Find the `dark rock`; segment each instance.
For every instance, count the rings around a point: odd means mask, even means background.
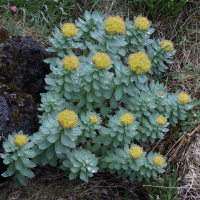
[[[0,41],[6,40],[10,39],[10,34],[6,29],[2,28],[0,30]]]
[[[37,132],[40,125],[39,124],[37,105],[40,103],[40,93],[45,92],[44,87],[45,83],[44,79],[46,74],[50,73],[49,65],[43,62],[44,58],[50,57],[50,54],[41,48],[37,42],[37,41],[30,37],[29,36],[23,37],[16,36],[11,39],[0,41],[0,153],[4,152],[3,151],[2,144],[5,138],[7,138],[8,134],[12,134],[14,132],[18,132],[22,130],[24,134],[32,135],[33,133]],[[2,159],[0,159],[0,174],[5,170],[5,166],[2,166]],[[2,31],[3,32],[0,28],[0,40]]]
[[[37,115],[38,115],[37,106],[36,102],[33,101],[32,97],[24,93],[23,95],[19,93],[16,91],[13,92],[7,85],[2,85],[4,86],[0,86],[0,131],[1,135],[7,138],[8,134],[22,130],[24,134],[28,134],[30,135],[38,131],[39,125],[38,120],[39,122]]]
[[[33,99],[37,101],[40,99],[40,93],[44,91],[44,75],[50,73],[49,66],[45,63],[43,61],[45,58],[50,57],[50,54],[41,48],[35,39],[31,38],[30,36],[22,37],[17,36],[9,40],[5,40],[0,43],[0,82],[6,84],[11,83],[25,93],[32,95]]]

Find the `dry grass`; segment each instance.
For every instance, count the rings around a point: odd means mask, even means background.
[[[90,179],[89,184],[79,179],[71,181],[67,175],[50,166],[45,166],[45,167],[35,170],[36,177],[30,180],[26,187],[19,187],[18,189],[14,188],[12,180],[10,180],[0,185],[1,189],[0,195],[0,199],[12,200],[16,199],[25,200],[41,200],[45,199],[62,200],[66,199],[73,200],[86,199],[91,200],[110,199],[115,200],[132,199],[147,199],[144,194],[139,198],[137,194],[141,193],[136,189],[137,183],[136,181],[132,182],[125,180],[123,181],[120,176],[114,175],[109,174],[111,173],[97,173],[94,177]]]
[[[200,127],[199,125],[196,129],[196,135],[195,132],[190,134],[195,134],[195,139],[186,151],[185,154],[185,166],[187,166],[187,172],[184,178],[184,182],[186,186],[186,188],[179,191],[179,194],[180,198],[185,199],[191,199],[191,200],[195,199],[195,200],[200,198],[200,155]]]

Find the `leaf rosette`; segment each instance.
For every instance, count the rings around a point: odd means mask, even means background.
[[[100,114],[98,114],[94,112],[88,111],[85,115],[83,112],[80,116],[80,120],[79,124],[82,130],[82,134],[78,137],[78,142],[80,142],[84,143],[86,140],[86,138],[93,138],[97,135],[96,130],[103,128],[100,124],[102,121]]]
[[[166,167],[167,163],[166,162],[166,158],[162,157],[159,153],[153,153],[151,152],[147,155],[146,160],[143,166],[141,166],[140,171],[140,175],[138,176],[138,180],[141,181],[143,177],[144,178],[148,181],[149,181],[150,177],[153,177],[155,180],[157,176],[157,173],[163,173],[165,170],[162,168]],[[154,159],[157,155],[158,156],[164,160],[162,160],[163,164],[162,166],[161,166],[154,163]]]
[[[120,109],[116,114],[115,116],[111,116],[107,125],[106,125],[108,128],[103,127],[103,128],[99,130],[100,137],[99,135],[95,140],[98,143],[102,143],[106,146],[116,147],[120,145],[129,144],[130,144],[133,139],[135,138],[138,133],[137,131],[136,131],[139,124],[140,123],[135,120],[136,119],[136,115],[134,115],[122,108],[120,108]],[[131,115],[126,117],[128,118],[127,120],[129,121],[132,115],[133,119],[130,124],[124,124],[122,120],[121,120],[123,115],[126,115],[127,113]]]
[[[41,125],[38,132],[34,134],[34,140],[37,145],[36,149],[35,150],[37,154],[37,155],[34,159],[35,162],[40,164],[45,165],[48,163],[54,166],[57,164],[57,159],[59,158],[63,158],[66,156],[63,156],[69,152],[69,148],[74,148],[76,147],[76,143],[75,143],[79,135],[81,135],[81,128],[79,127],[70,128],[64,129],[62,125],[57,121],[58,112],[54,112],[54,114],[52,115],[48,114],[47,118],[43,119],[42,126]]]
[[[118,172],[118,174],[122,174],[122,178],[125,179],[129,176],[129,179],[132,181],[139,172],[141,166],[144,165],[146,158],[145,159],[146,152],[143,152],[143,155],[140,157],[136,159],[133,159],[130,154],[129,152],[131,147],[135,145],[136,144],[131,144],[130,149],[128,144],[125,144],[123,149],[121,148],[115,148],[114,152],[112,151],[107,151],[106,154],[107,154],[102,160],[101,168],[109,168],[110,172],[113,173]]]
[[[79,150],[73,149],[73,151],[68,153],[67,158],[64,159],[62,163],[61,169],[65,170],[70,172],[69,177],[70,181],[71,180],[75,179],[79,174],[80,178],[86,182],[88,182],[88,178],[94,176],[92,175],[98,171],[97,163],[98,165],[98,160],[93,153],[92,155],[90,151],[86,151],[82,149],[77,149]]]
[[[3,148],[4,148],[6,153],[1,153],[0,155],[5,165],[9,165],[7,169],[2,175],[4,177],[12,176],[14,173],[15,175],[13,178],[15,187],[17,187],[21,185],[26,185],[28,181],[28,178],[34,178],[34,173],[28,168],[32,168],[36,166],[36,164],[30,160],[31,158],[35,157],[36,153],[31,149],[34,145],[34,142],[28,140],[32,140],[32,136],[25,135],[24,136],[22,131],[19,131],[18,134],[14,132],[12,135],[8,135],[8,137],[3,144]]]

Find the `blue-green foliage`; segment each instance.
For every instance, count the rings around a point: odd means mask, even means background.
[[[67,158],[62,162],[61,169],[70,171],[69,178],[71,180],[75,179],[79,174],[80,176],[80,178],[85,181],[88,182],[88,177],[92,177],[94,173],[96,173],[98,170],[97,163],[98,165],[98,159],[89,151],[85,151],[81,149],[76,150],[75,148],[73,151],[67,154]]]
[[[12,174],[16,175],[13,178],[15,187],[17,187],[21,185],[26,185],[28,181],[28,178],[32,178],[36,175],[28,168],[32,168],[36,166],[36,164],[30,160],[32,158],[36,156],[36,153],[31,149],[34,145],[34,141],[31,141],[26,144],[22,146],[17,146],[14,142],[15,135],[17,135],[18,134],[14,132],[11,136],[10,134],[3,144],[3,148],[4,148],[6,153],[5,154],[1,153],[0,156],[5,160],[3,161],[5,165],[9,165],[7,169],[8,170],[1,175],[4,177],[8,177],[14,175]],[[27,141],[32,140],[32,138],[25,135],[27,139]],[[23,135],[23,131],[19,131],[18,135]]]
[[[130,144],[138,144],[142,145],[152,143],[157,139],[163,139],[165,134],[168,130],[169,124],[175,126],[179,120],[185,120],[187,111],[193,107],[189,104],[181,104],[178,99],[178,92],[174,94],[168,94],[165,90],[164,84],[150,80],[152,74],[160,74],[167,69],[166,65],[172,63],[169,59],[175,54],[175,50],[170,53],[161,48],[160,43],[163,39],[159,40],[150,39],[150,35],[155,31],[151,28],[144,31],[138,29],[134,27],[134,23],[126,19],[126,30],[124,34],[116,34],[112,35],[108,34],[104,28],[105,15],[96,11],[91,14],[86,11],[84,16],[85,20],[79,19],[75,22],[79,32],[77,36],[67,38],[62,36],[62,32],[56,27],[53,33],[54,38],[48,37],[53,47],[48,48],[48,51],[55,53],[55,57],[44,60],[45,62],[50,64],[51,73],[45,77],[46,84],[47,94],[42,94],[42,101],[40,111],[44,111],[41,121],[41,126],[38,132],[34,134],[34,141],[36,145],[34,149],[37,156],[33,159],[37,164],[44,165],[48,163],[55,166],[59,158],[63,162],[62,169],[70,173],[69,178],[74,179],[79,175],[85,181],[98,171],[98,166],[102,170],[109,169],[111,173],[117,171],[125,179],[128,175],[131,181],[137,176],[140,182],[144,176],[148,181],[150,177],[156,178],[157,173],[164,173],[163,167],[167,164],[166,163],[161,167],[154,164],[152,159],[158,154],[148,153],[144,152],[142,157],[134,160],[129,154]],[[128,67],[128,59],[130,54],[140,51],[144,51],[151,61],[152,66],[151,71],[138,75]],[[64,129],[57,120],[57,113],[64,109],[70,109],[75,111],[79,119],[79,127]],[[103,52],[108,54],[111,59],[111,64],[109,68],[105,69],[96,68],[92,58],[97,52]],[[80,64],[77,70],[68,71],[64,68],[62,60],[68,55],[75,55],[79,58]],[[129,125],[125,125],[120,121],[121,116],[126,113],[131,113],[134,118],[133,122]],[[170,121],[162,125],[157,123],[157,117],[161,115]],[[98,119],[97,123],[92,123],[89,115],[96,115]],[[62,30],[62,23],[60,27]]]

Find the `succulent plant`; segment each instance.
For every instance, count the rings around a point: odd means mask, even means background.
[[[68,103],[64,97],[63,99],[63,94],[60,94],[56,92],[51,90],[46,93],[41,93],[41,101],[40,108],[37,109],[40,111],[44,111],[44,112],[40,118],[42,118],[47,117],[48,113],[51,114],[52,114],[56,111],[60,111],[67,107],[67,108],[72,109],[73,109],[74,106],[73,103],[69,102]]]
[[[94,173],[96,173],[98,170],[97,163],[98,165],[98,160],[93,153],[92,155],[90,151],[85,151],[82,149],[77,149],[79,150],[73,149],[73,151],[68,153],[67,158],[64,159],[62,163],[61,169],[66,170],[70,170],[69,179],[71,180],[75,179],[78,175],[80,175],[80,179],[85,180],[83,181],[88,182],[88,177],[92,177]]]
[[[175,56],[176,50],[174,50],[172,42],[167,40],[164,40],[164,38],[160,39],[159,39],[151,44],[152,45],[147,46],[147,47],[149,54],[149,58],[151,59],[152,63],[152,67],[150,71],[149,72],[150,74],[155,73],[159,75],[160,75],[160,72],[165,72],[166,68],[167,70],[168,68],[164,63],[164,62],[172,65],[173,61],[169,60],[174,54]]]
[[[60,112],[61,113],[56,112],[52,115],[48,114],[47,118],[45,118],[42,122],[42,126],[40,127],[38,132],[34,134],[34,141],[37,146],[35,149],[36,154],[38,155],[34,158],[34,162],[38,164],[46,165],[48,163],[54,166],[57,164],[57,159],[62,158],[64,158],[67,153],[69,152],[69,148],[74,148],[76,147],[76,143],[75,143],[78,137],[77,136],[81,135],[81,129],[78,125],[78,119],[77,115],[74,111],[66,109]]]
[[[101,54],[97,53],[95,54],[90,54],[87,59],[86,57],[86,62],[84,63],[86,67],[86,75],[83,77],[84,81],[83,85],[81,90],[84,91],[79,103],[79,104],[76,106],[81,107],[86,104],[87,109],[92,110],[97,107],[100,107],[100,111],[103,116],[107,115],[110,111],[103,103],[106,98],[110,98],[113,92],[109,86],[112,80],[112,78],[114,74],[113,73],[108,71],[109,68],[111,68],[111,61],[108,55],[106,54]],[[101,61],[102,57],[106,59],[104,62]]]
[[[158,153],[153,153],[151,152],[147,155],[146,160],[143,166],[141,166],[140,171],[140,175],[138,176],[138,180],[141,181],[144,177],[148,182],[150,178],[151,177],[155,179],[156,179],[157,175],[157,173],[163,173],[165,170],[162,168],[166,167],[167,163],[166,162],[166,158],[165,158]]]
[[[80,142],[84,143],[86,140],[86,138],[93,138],[97,135],[96,130],[103,128],[100,124],[102,121],[100,114],[98,114],[94,112],[88,111],[85,115],[83,112],[80,116],[80,123],[79,123],[82,130],[82,134],[78,137],[78,142]]]
[[[99,136],[95,139],[94,139],[97,143],[101,143],[105,145],[106,146],[110,145],[111,146],[116,147],[120,145],[122,146],[126,144],[130,144],[136,136],[139,133],[135,130],[137,130],[137,126],[139,125],[139,122],[136,121],[136,116],[133,114],[122,108],[120,108],[120,109],[116,114],[115,116],[111,116],[107,124],[105,125],[109,128],[104,127],[101,129],[99,131],[100,136]]]
[[[141,166],[144,165],[146,158],[145,159],[146,152],[143,152],[142,148],[134,144],[131,144],[130,149],[128,144],[125,144],[123,149],[121,148],[115,148],[114,152],[112,151],[107,151],[107,154],[102,160],[101,168],[109,168],[110,172],[113,173],[118,172],[118,174],[122,174],[122,178],[125,179],[129,176],[130,181],[131,180],[134,180],[135,176],[140,173],[139,172]]]
[[[165,99],[164,104],[166,108],[165,116],[170,119],[170,123],[172,126],[176,126],[176,123],[177,125],[179,119],[184,121],[187,116],[186,114],[189,109],[193,108],[193,105],[188,104],[190,100],[190,98],[188,94],[181,92],[180,94],[178,90],[176,93],[172,94],[168,94],[168,98]]]
[[[165,117],[156,112],[155,111],[152,115],[147,118],[142,118],[140,121],[140,125],[138,128],[138,132],[139,132],[137,136],[136,135],[136,139],[142,143],[146,142],[148,139],[153,143],[156,141],[154,140],[158,138],[160,139],[164,139],[164,134],[166,131],[167,133],[169,129],[165,128],[170,124]]]
[[[28,178],[32,178],[35,176],[33,172],[29,169],[36,166],[36,164],[29,159],[35,157],[36,153],[31,149],[34,145],[34,141],[28,141],[33,138],[23,134],[22,130],[17,133],[12,133],[12,135],[8,135],[8,137],[3,144],[3,148],[4,148],[6,153],[1,153],[0,155],[5,165],[9,165],[7,169],[2,175],[4,177],[15,175],[13,178],[15,187],[17,187],[21,185],[26,185],[28,181]]]
[[[167,69],[175,52],[172,41],[163,39],[150,39],[150,36],[154,31],[149,20],[142,16],[134,17],[134,21],[126,20],[119,16],[110,16],[106,17],[101,13],[96,11],[92,13],[85,11],[83,19],[79,18],[74,24],[70,22],[64,24],[60,24],[60,28],[55,28],[49,40],[52,44],[48,51],[53,52],[54,57],[45,59],[44,62],[49,63],[52,72],[46,76],[45,80],[47,84],[46,89],[49,91],[45,94],[41,94],[42,100],[40,111],[44,111],[40,118],[41,127],[38,132],[34,134],[33,139],[36,145],[32,148],[37,155],[31,160],[40,165],[50,164],[55,167],[58,160],[62,162],[61,168],[69,174],[69,178],[73,179],[78,176],[85,181],[99,170],[104,171],[109,169],[111,173],[118,172],[124,178],[129,177],[133,181],[136,175],[138,180],[154,178],[160,173],[164,173],[165,159],[159,154],[148,153],[144,152],[142,146],[146,146],[158,139],[163,139],[169,125],[175,126],[179,120],[185,120],[190,109],[190,96],[182,91],[172,94],[167,93],[163,84],[153,81],[152,73],[159,75]],[[21,144],[25,144],[26,140],[20,140]],[[139,143],[141,146],[135,145]]]
[[[136,48],[139,51],[144,51],[144,46],[147,46],[154,42],[154,41],[150,39],[150,33],[151,35],[154,31],[154,29],[152,28],[150,28],[151,23],[148,19],[144,17],[138,16],[139,17],[134,17],[134,22],[130,21],[127,18],[126,21],[127,29],[128,29],[125,34],[128,45],[127,47],[129,48],[131,52],[135,53],[137,52]]]

